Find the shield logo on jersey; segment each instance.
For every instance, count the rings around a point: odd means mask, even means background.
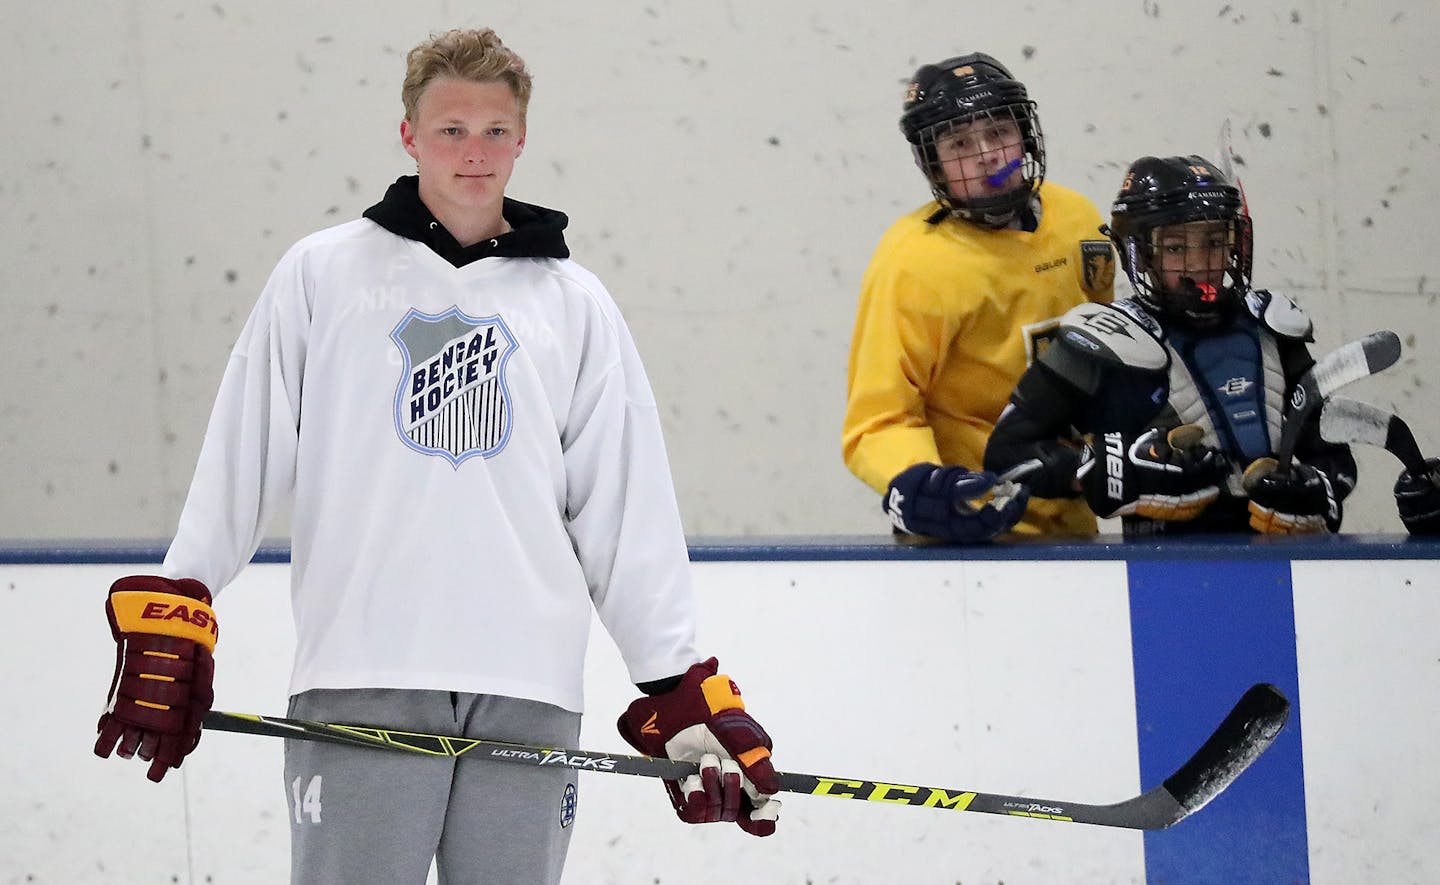
[[[1108,292],[1113,290],[1115,269],[1114,253],[1111,244],[1108,240],[1084,240],[1080,242],[1082,263],[1082,283],[1085,290],[1092,292]]]
[[[402,354],[403,369],[395,398],[395,422],[402,442],[421,453],[443,456],[456,467],[470,456],[491,457],[503,449],[509,438],[512,425],[512,410],[504,373],[509,358],[519,345],[499,316],[476,318],[467,316],[456,307],[437,315],[423,314],[411,308],[390,335]]]

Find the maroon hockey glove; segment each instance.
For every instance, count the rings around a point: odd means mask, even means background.
[[[781,804],[770,796],[780,789],[770,758],[771,740],[762,727],[746,713],[737,685],[727,676],[718,673],[718,660],[712,658],[690,667],[675,690],[635,700],[616,723],[622,737],[632,746],[648,756],[698,762],[702,771],[681,781],[665,781],[665,786],[679,818],[688,823],[734,821],[747,833],[764,837],[774,832]]]
[[[1243,485],[1249,498],[1250,525],[1255,531],[1265,534],[1299,534],[1337,532],[1341,517],[1339,504],[1328,476],[1315,468],[1293,461],[1288,471],[1281,471],[1275,458],[1260,458],[1251,463],[1243,473]]]
[[[147,776],[158,783],[170,768],[177,768],[199,742],[202,722],[213,701],[213,651],[218,635],[218,623],[210,607],[211,595],[203,583],[193,579],[173,579],[151,576],[130,576],[119,579],[111,586],[105,609],[117,647],[116,665],[105,711],[99,721],[95,753],[105,759],[115,750],[123,759],[137,755],[151,763]]]

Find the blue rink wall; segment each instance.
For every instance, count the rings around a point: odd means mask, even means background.
[[[693,539],[691,551],[701,613],[700,650],[719,657],[775,740],[778,767],[813,774],[970,789],[1092,803],[1116,802],[1161,782],[1196,749],[1249,684],[1273,682],[1293,701],[1292,720],[1270,751],[1212,804],[1172,829],[1152,833],[788,795],[778,836],[754,841],[730,826],[688,827],[675,822],[658,784],[620,776],[584,774],[565,883],[1086,883],[1440,883],[1434,821],[1440,818],[1440,544],[1390,536],[1310,540],[1244,539],[1179,543],[1026,543],[973,549],[905,547],[877,538]],[[194,756],[157,786],[145,781],[142,764],[96,760],[89,748],[114,656],[99,602],[114,576],[153,569],[164,548],[145,544],[97,546],[0,545],[6,618],[0,619],[0,652],[11,746],[0,762],[0,882],[272,883],[286,880],[289,814],[278,740],[208,734]],[[283,714],[290,653],[287,550],[267,546],[216,603],[224,627],[217,655],[217,709]],[[587,660],[586,750],[626,751],[612,724],[633,693],[617,653],[597,623]]]

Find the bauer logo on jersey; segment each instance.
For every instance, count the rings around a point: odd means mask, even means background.
[[[499,316],[472,318],[455,307],[439,315],[422,314],[411,308],[390,335],[401,352],[404,367],[395,398],[395,422],[402,441],[422,453],[440,455],[456,466],[471,456],[491,457],[505,447],[512,427],[512,410],[505,378],[506,363],[518,344]]]
[[[1109,240],[1081,240],[1082,284],[1085,290],[1091,292],[1108,292],[1113,290],[1115,268],[1114,253]]]

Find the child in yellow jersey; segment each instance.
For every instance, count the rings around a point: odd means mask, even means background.
[[[1111,301],[1115,261],[1097,209],[1081,194],[1044,180],[1045,154],[1040,123],[1026,89],[1000,62],[981,52],[919,67],[909,84],[900,125],[932,190],[933,201],[896,221],[881,239],[863,279],[849,362],[843,453],[848,469],[882,495],[882,505],[897,531],[959,542],[984,541],[1006,530],[1032,534],[1093,534],[1095,519],[1080,499],[1035,500],[1026,510],[1027,491],[980,472],[986,441],[1018,378],[1053,333],[1060,315],[1084,301]]]

